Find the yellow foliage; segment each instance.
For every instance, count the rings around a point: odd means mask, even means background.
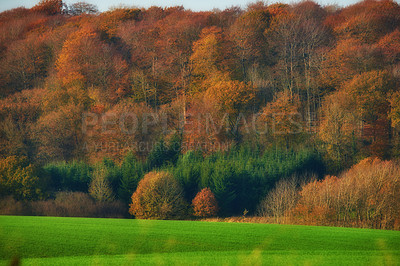
[[[206,98],[211,102],[212,102],[221,109],[221,111],[225,112],[229,114],[237,114],[242,111],[246,111],[246,108],[251,101],[255,96],[255,92],[254,88],[251,83],[246,83],[242,81],[231,80],[226,76],[218,80],[214,80],[210,85],[206,92]]]
[[[23,157],[10,156],[0,160],[0,191],[2,195],[12,194],[16,199],[25,199],[30,200],[38,197],[41,193],[39,186],[39,179],[34,173],[34,169],[33,165],[27,163],[27,159]]]
[[[183,191],[178,182],[174,179],[172,175],[166,172],[150,172],[144,176],[144,177],[139,183],[137,189],[132,196],[132,205],[131,203],[129,213],[136,216],[134,217],[147,219],[149,218],[159,219],[182,218],[186,212],[187,205],[183,198]]]
[[[390,112],[390,116],[392,124],[393,127],[396,128],[400,129],[400,91],[396,91],[398,92],[393,93],[390,99],[390,105],[391,109]]]

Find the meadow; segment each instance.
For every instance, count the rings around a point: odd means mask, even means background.
[[[203,222],[197,221],[170,221],[119,219],[34,217],[0,216],[0,264],[8,264],[11,258],[19,257],[23,265],[121,265],[144,264],[184,265],[219,264],[240,265],[273,263],[274,264],[301,265],[343,265],[378,264],[393,265],[400,264],[400,232],[396,231],[329,227],[264,224]]]

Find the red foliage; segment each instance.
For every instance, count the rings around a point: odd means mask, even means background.
[[[199,192],[193,200],[192,203],[194,211],[194,215],[200,217],[209,217],[216,216],[218,212],[219,209],[217,201],[214,194],[212,192],[209,188],[204,188]]]

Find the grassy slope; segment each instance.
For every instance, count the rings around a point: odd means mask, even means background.
[[[24,259],[23,262],[35,264],[109,264],[154,263],[180,264],[229,263],[246,263],[267,262],[297,264],[333,264],[342,263],[353,264],[366,263],[373,264],[385,262],[389,264],[400,262],[400,232],[375,230],[320,227],[291,226],[256,224],[218,223],[178,221],[159,221],[104,219],[0,216],[0,259],[7,259],[16,254]]]

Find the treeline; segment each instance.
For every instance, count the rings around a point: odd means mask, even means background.
[[[37,207],[38,202],[49,199],[50,211],[53,203],[61,202],[60,197],[66,199],[77,197],[76,203],[79,214],[85,216],[81,209],[87,207],[89,203],[95,207],[94,202],[107,206],[111,203],[118,207],[117,212],[118,216],[128,216],[128,205],[132,203],[132,195],[139,183],[147,173],[158,171],[165,171],[169,173],[182,189],[182,200],[191,203],[199,191],[208,187],[215,196],[219,206],[218,215],[225,216],[239,215],[246,211],[254,214],[259,202],[274,185],[278,181],[292,175],[300,176],[313,173],[317,176],[323,174],[324,170],[322,162],[316,153],[310,150],[304,150],[300,152],[277,150],[264,152],[252,151],[248,148],[234,149],[226,153],[216,153],[204,158],[201,152],[188,152],[183,155],[178,155],[175,162],[170,162],[169,150],[161,149],[157,146],[151,153],[148,160],[144,162],[137,159],[132,153],[128,153],[119,165],[109,158],[93,165],[82,162],[62,162],[50,163],[40,168],[36,168],[25,160],[17,157],[8,157],[0,161],[0,191],[3,196],[8,196],[23,202],[37,202],[32,204]],[[153,157],[159,158],[158,164],[154,165]],[[74,200],[66,200],[72,207]],[[47,213],[43,211],[35,213],[42,215]],[[78,191],[87,195],[77,194]],[[88,211],[90,217],[93,211]],[[9,197],[3,204],[10,200]]]
[[[35,168],[22,158],[8,157],[0,161],[0,190],[2,197],[0,201],[0,214],[66,216],[101,217],[131,217],[151,219],[185,219],[215,217],[240,217],[239,221],[254,221],[319,225],[362,227],[384,229],[400,229],[400,223],[400,165],[398,161],[385,161],[375,158],[366,158],[339,176],[326,176],[322,178],[325,171],[323,163],[318,154],[310,150],[295,151],[274,150],[262,152],[248,148],[233,149],[225,153],[220,152],[204,157],[202,153],[190,151],[177,157],[175,162],[170,161],[168,145],[166,149],[154,148],[146,162],[139,161],[132,153],[128,153],[120,165],[108,158],[94,165],[81,162],[65,162],[51,163],[39,168]],[[159,164],[155,165],[151,158],[160,158]]]

